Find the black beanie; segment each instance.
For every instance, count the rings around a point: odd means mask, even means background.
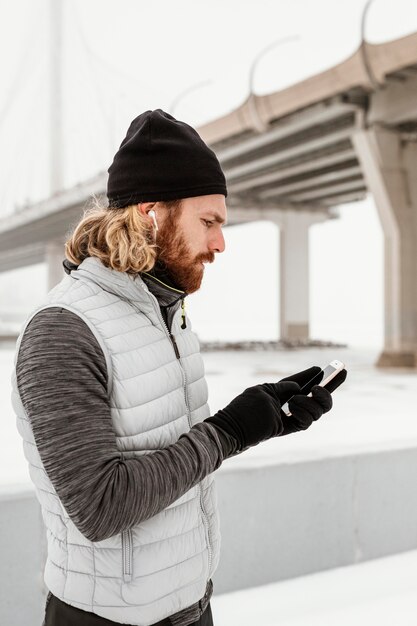
[[[123,208],[132,204],[149,201],[164,201],[213,194],[227,195],[226,181],[217,157],[201,138],[195,129],[160,109],[144,112],[133,120],[108,171],[107,194],[110,208]]]

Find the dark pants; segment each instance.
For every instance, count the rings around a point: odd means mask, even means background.
[[[45,619],[42,626],[120,626],[118,623],[108,620],[93,613],[85,611],[69,605],[61,601],[49,592],[46,602],[45,613]],[[210,602],[198,621],[192,623],[190,626],[213,626],[213,622]],[[156,626],[170,626],[171,621],[167,618],[158,622]]]

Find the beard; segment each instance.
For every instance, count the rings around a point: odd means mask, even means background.
[[[215,258],[214,253],[208,253],[196,255],[192,254],[184,236],[178,226],[179,219],[180,215],[180,211],[172,211],[167,216],[160,228],[157,234],[156,243],[159,249],[157,257],[158,264],[167,270],[170,275],[177,286],[188,294],[193,293],[199,289],[201,285],[204,273],[203,262],[213,262]]]

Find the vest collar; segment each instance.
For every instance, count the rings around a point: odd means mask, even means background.
[[[86,257],[81,264],[77,266],[65,260],[63,263],[65,271],[75,279],[84,279],[92,282],[98,285],[104,290],[114,294],[122,298],[136,302],[149,302],[148,289],[142,280],[139,274],[131,275],[124,272],[120,272],[107,267],[96,257]]]
[[[97,257],[88,257],[79,265],[72,263],[66,259],[63,261],[64,271],[75,279],[84,278],[97,284],[105,290],[130,300],[141,301],[148,298],[145,292],[150,291],[157,299],[160,305],[164,307],[170,307],[186,297],[187,293],[172,285],[172,278],[158,264],[149,272],[133,275],[107,268]]]

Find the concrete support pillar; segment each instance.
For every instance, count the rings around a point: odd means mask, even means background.
[[[369,189],[373,195],[384,231],[385,249],[385,343],[383,351],[376,364],[381,367],[417,367],[417,143],[403,141],[399,133],[376,126],[370,129],[364,129],[356,132],[352,138]]]
[[[47,264],[47,279],[48,283],[47,287],[48,291],[55,287],[60,282],[64,275],[64,271],[62,263],[65,258],[64,251],[64,243],[58,240],[48,241],[45,247],[45,261]]]
[[[280,338],[286,340],[309,340],[309,229],[311,225],[327,220],[328,216],[318,212],[310,211],[295,210],[280,212],[279,217],[275,220],[280,229]]]

